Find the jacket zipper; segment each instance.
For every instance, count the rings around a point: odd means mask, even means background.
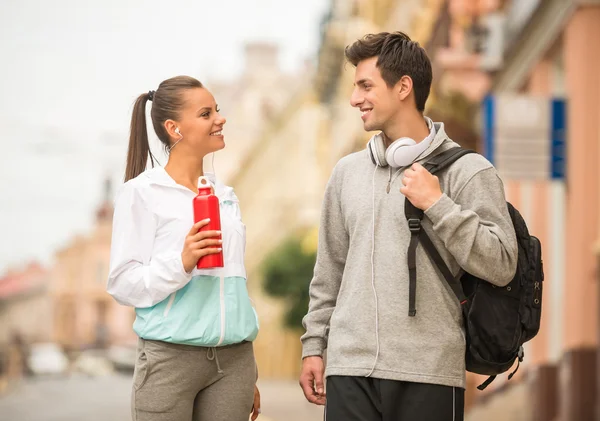
[[[171,294],[169,300],[165,309],[163,313],[163,317],[167,317],[174,302],[175,296],[176,296],[176,292],[175,292]]]
[[[220,299],[221,321],[221,335],[217,345],[218,346],[222,344],[224,340],[225,336],[225,324],[226,320],[225,308],[225,304],[224,281],[224,277],[222,273],[220,276]]]

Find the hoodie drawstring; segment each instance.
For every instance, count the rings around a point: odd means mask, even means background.
[[[220,366],[218,357],[216,347],[209,347],[207,353],[207,359],[210,361],[216,360],[217,370],[219,374],[223,374],[224,373]]]

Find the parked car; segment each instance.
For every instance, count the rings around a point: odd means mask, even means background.
[[[134,369],[136,357],[136,349],[135,345],[114,345],[109,348],[108,353],[108,358],[113,364],[116,370],[123,371],[133,371]]]
[[[110,375],[114,370],[113,365],[107,357],[106,351],[102,349],[87,349],[80,352],[74,362],[73,367],[78,373],[80,373],[95,377]]]
[[[68,359],[59,346],[54,343],[37,343],[31,345],[29,348],[29,354],[27,360],[27,364],[33,375],[59,375],[66,374],[69,367],[69,363]]]

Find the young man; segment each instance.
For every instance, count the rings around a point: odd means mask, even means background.
[[[345,157],[337,164],[327,186],[323,203],[317,260],[311,285],[309,311],[304,319],[303,366],[300,383],[306,397],[312,403],[324,405],[327,421],[381,421],[402,420],[437,421],[463,420],[465,376],[465,340],[460,304],[422,247],[417,248],[417,270],[416,305],[409,305],[409,276],[407,252],[411,235],[404,213],[405,198],[426,212],[422,224],[455,276],[462,269],[500,286],[510,283],[516,270],[517,248],[515,233],[507,209],[502,183],[494,167],[481,155],[471,154],[462,157],[438,177],[431,175],[419,162],[457,145],[445,135],[443,123],[433,123],[423,115],[432,80],[431,64],[423,48],[402,32],[370,34],[346,48],[346,58],[356,69],[351,105],[359,109],[366,131],[380,131],[364,150]],[[327,371],[322,357],[327,347]],[[325,393],[323,377],[328,376]]]

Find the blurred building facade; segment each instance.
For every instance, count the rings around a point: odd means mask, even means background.
[[[314,186],[320,184],[315,141],[320,135],[324,114],[308,83],[310,80],[307,76],[304,80],[305,89],[292,99],[263,133],[252,154],[231,182],[240,200],[243,218],[247,227],[246,261],[249,291],[260,319],[260,331],[255,344],[255,352],[260,375],[264,378],[294,378],[298,375],[300,364],[299,332],[286,330],[282,325],[283,303],[266,296],[262,289],[261,264],[270,252],[292,235],[301,236],[314,225],[319,213],[320,195]]]
[[[283,304],[266,296],[263,292],[259,276],[260,264],[268,252],[284,238],[288,227],[292,230],[296,223],[279,216],[289,210],[294,198],[301,192],[292,188],[298,184],[295,180],[274,171],[284,162],[286,166],[302,165],[305,159],[314,158],[311,141],[288,143],[293,133],[306,133],[305,128],[314,123],[315,114],[301,115],[305,105],[313,103],[310,86],[312,72],[309,63],[291,73],[287,73],[281,68],[279,48],[273,44],[253,41],[244,47],[245,68],[239,78],[233,81],[208,81],[208,86],[227,119],[226,129],[226,148],[214,155],[214,169],[219,179],[235,188],[241,203],[242,215],[247,228],[247,244],[248,288],[260,319],[260,333],[254,347],[261,378],[294,378],[298,370],[300,354],[297,344],[298,333],[285,330],[280,324]],[[205,169],[212,170],[212,155],[206,158]],[[306,181],[306,186],[313,186],[312,179]],[[281,225],[287,228],[280,231]],[[319,201],[315,195],[313,201]]]
[[[266,124],[284,109],[299,85],[298,80],[304,77],[305,69],[299,68],[293,74],[283,71],[280,61],[280,49],[276,44],[264,42],[252,42],[244,45],[244,67],[241,75],[233,81],[207,81],[207,87],[213,94],[222,113],[228,119],[225,127],[226,139],[226,148],[214,155],[214,168],[220,179],[226,183],[234,177],[255,148]],[[212,155],[209,155],[205,168],[212,169]]]
[[[51,302],[47,294],[50,283],[49,271],[38,263],[33,262],[22,268],[8,270],[0,280],[0,344],[7,344],[15,334],[28,341],[42,342],[50,339],[50,325],[48,317],[51,313]]]
[[[498,138],[495,145],[494,161],[504,179],[508,199],[522,211],[532,233],[542,240],[545,266],[542,327],[538,335],[526,348],[526,363],[520,380],[527,385],[526,419],[545,420],[590,420],[596,418],[598,323],[598,263],[594,248],[599,235],[600,133],[594,119],[600,112],[600,62],[588,54],[600,48],[600,2],[550,0],[469,2],[454,0],[442,4],[434,33],[441,45],[430,44],[429,48],[438,69],[438,87],[446,92],[459,89],[474,102],[483,102],[482,113],[486,113],[485,102],[491,98],[505,100],[518,111],[524,111],[525,123],[544,118],[557,119],[557,114],[540,115],[535,104],[552,103],[556,113],[556,104],[565,104],[564,132],[552,140],[564,149],[546,151],[535,144],[537,135],[518,133],[522,144],[502,145]],[[510,384],[501,384],[486,397],[489,406],[501,404],[506,408],[512,400],[502,398]],[[543,177],[535,168],[539,161],[549,168],[560,160],[566,163],[565,168],[557,167]],[[517,127],[519,116],[512,113],[510,123]],[[501,411],[495,415],[487,414],[485,419],[500,419]],[[487,127],[480,127],[483,139]],[[486,413],[482,404],[481,420]],[[520,159],[524,161],[519,167],[516,162]]]
[[[120,305],[105,291],[109,265],[113,210],[110,182],[105,183],[105,195],[102,202],[96,212],[95,225],[88,235],[75,237],[67,246],[57,251],[53,268],[50,292],[54,310],[52,315],[53,335],[52,339],[66,350],[77,351],[87,348],[105,348],[113,344],[129,345],[135,344],[136,338],[132,328],[135,315],[133,308]]]
[[[33,262],[21,268],[9,269],[0,279],[0,395],[12,384],[19,381],[26,373],[26,362],[28,345],[32,344],[50,341],[52,324],[51,323],[52,303],[48,293],[50,282],[50,271],[36,262]]]

